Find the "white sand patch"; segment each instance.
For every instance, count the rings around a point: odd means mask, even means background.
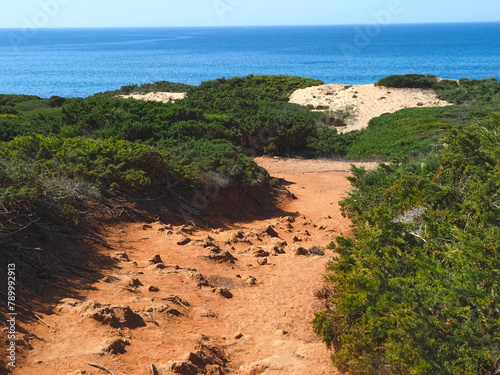
[[[131,98],[139,100],[156,101],[166,103],[170,102],[174,102],[177,100],[183,99],[187,93],[182,93],[160,92],[152,92],[145,94],[140,94],[122,95],[119,97],[126,98]]]
[[[372,84],[360,85],[327,84],[329,85],[316,86],[298,90],[293,93],[290,98],[290,102],[306,106],[311,104],[315,107],[322,106],[328,107],[329,111],[343,110],[347,108],[356,115],[349,120],[347,126],[337,128],[339,132],[347,132],[366,128],[370,119],[374,118],[386,113],[392,113],[405,108],[420,107],[437,107],[446,106],[451,104],[438,98],[432,89],[395,88],[377,87]]]

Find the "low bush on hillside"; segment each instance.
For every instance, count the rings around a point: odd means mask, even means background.
[[[157,81],[153,83],[146,83],[139,85],[135,84],[122,86],[120,89],[108,91],[96,94],[94,95],[97,96],[112,97],[121,95],[140,94],[146,94],[152,92],[161,92],[184,93],[193,86],[185,84],[165,81]]]
[[[433,156],[425,161],[395,165],[382,165],[376,170],[368,172],[361,168],[354,168],[351,182],[355,188],[341,204],[345,214],[353,221],[355,239],[337,238],[339,256],[331,263],[328,278],[332,284],[328,309],[316,314],[313,326],[329,347],[334,349],[333,362],[341,370],[354,374],[451,374],[493,374],[499,371],[500,359],[500,287],[500,190],[499,186],[500,154],[498,131],[500,127],[500,112],[482,121],[481,126],[470,126],[461,130],[452,130],[446,137],[447,148],[443,150],[440,157]]]
[[[398,88],[421,88],[428,89],[432,88],[437,81],[436,77],[432,75],[407,74],[405,75],[392,75],[381,79],[375,83],[375,86],[380,86]]]
[[[443,99],[451,103],[458,104],[458,105],[463,104],[478,106],[487,106],[492,110],[500,110],[500,82],[494,78],[479,80],[472,80],[463,78],[458,81],[460,82],[446,80],[440,82],[433,86],[434,91]]]

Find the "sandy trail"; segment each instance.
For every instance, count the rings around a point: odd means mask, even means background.
[[[348,109],[355,116],[349,120],[347,126],[339,127],[338,131],[343,132],[347,132],[366,128],[370,119],[374,118],[386,113],[392,113],[405,108],[420,107],[434,107],[451,105],[449,103],[438,98],[432,89],[394,88],[378,87],[371,84],[359,85],[329,84],[327,85],[315,86],[295,91],[290,98],[290,102],[306,106],[311,105],[317,108],[318,106],[325,107],[332,111]]]
[[[52,314],[40,314],[45,322],[54,328],[54,332],[38,322],[27,328],[41,339],[31,342],[33,348],[16,374],[46,375],[73,374],[105,374],[85,363],[96,363],[120,375],[151,375],[151,363],[160,374],[170,374],[161,366],[171,361],[186,361],[200,344],[223,351],[226,372],[221,372],[211,364],[210,374],[226,373],[244,375],[318,375],[337,374],[330,361],[329,354],[319,338],[312,331],[310,322],[322,304],[313,295],[314,289],[322,286],[322,275],[333,252],[327,250],[325,255],[294,255],[294,248],[285,247],[286,253],[257,258],[247,248],[258,246],[270,251],[275,244],[282,246],[280,240],[261,233],[267,225],[272,225],[282,241],[309,249],[314,246],[325,247],[337,234],[349,232],[349,221],[342,217],[337,203],[350,188],[348,180],[350,165],[345,162],[272,158],[257,158],[257,162],[268,170],[272,176],[283,179],[298,199],[285,201],[281,208],[296,215],[292,218],[280,217],[248,223],[235,223],[232,228],[204,229],[187,226],[171,226],[167,223],[125,223],[106,229],[106,245],[99,250],[105,255],[123,257],[124,252],[130,261],[123,260],[89,291],[82,291],[80,300],[62,300]],[[127,305],[144,320],[145,326],[134,328],[124,326],[117,328],[91,318],[89,314],[97,311],[88,302],[92,300],[104,305]],[[233,262],[212,263],[202,257],[209,255],[213,246],[229,252],[239,260]],[[164,265],[151,265],[147,260],[156,254],[161,256]],[[192,241],[184,246],[177,243],[187,236]],[[110,345],[118,346],[117,353],[110,354]],[[181,298],[181,302],[172,299],[171,294]],[[258,265],[265,258],[269,264]],[[231,298],[222,296],[230,291]]]

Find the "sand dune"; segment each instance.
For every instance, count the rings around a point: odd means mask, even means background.
[[[315,107],[324,106],[328,107],[330,111],[343,110],[347,108],[355,115],[348,122],[347,126],[337,128],[341,132],[346,132],[354,130],[360,130],[366,128],[370,119],[377,117],[385,113],[392,113],[405,108],[418,107],[433,107],[450,105],[450,103],[439,99],[432,89],[421,89],[377,87],[372,84],[359,85],[327,84],[329,85],[316,86],[298,90],[293,93],[290,98],[290,102],[302,105],[312,105]]]

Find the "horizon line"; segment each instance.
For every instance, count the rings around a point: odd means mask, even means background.
[[[245,27],[249,28],[270,27],[323,27],[346,26],[364,26],[369,23],[355,23],[349,24],[294,24],[272,25],[220,25],[170,26],[92,26],[69,26],[47,27],[40,27],[41,30],[74,29],[140,29],[153,28],[157,29],[162,28],[229,28]],[[396,23],[386,24],[385,26],[425,25],[461,24],[487,24],[500,23],[500,19],[496,21],[452,21],[430,22],[416,22]],[[0,30],[16,30],[23,29],[22,27],[0,27]]]

